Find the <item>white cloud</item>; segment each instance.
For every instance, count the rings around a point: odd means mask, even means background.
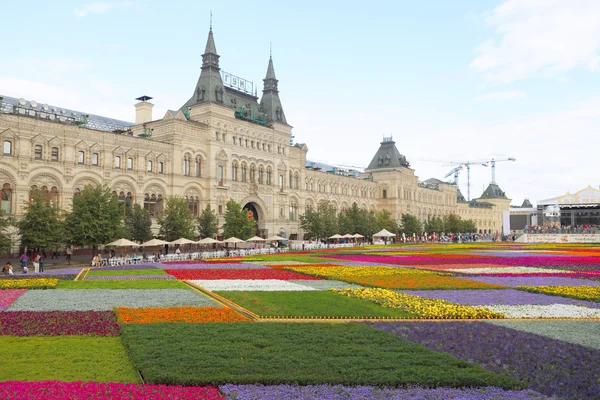
[[[73,11],[75,16],[79,17],[83,17],[87,16],[91,14],[103,14],[113,9],[118,8],[124,8],[132,6],[134,3],[130,1],[122,1],[118,2],[110,2],[94,3],[90,3],[86,4],[79,8],[77,8]]]
[[[476,49],[477,55],[469,67],[486,73],[489,82],[501,84],[532,77],[555,77],[574,68],[598,69],[600,62],[598,51],[600,47],[600,0],[508,0],[486,15],[485,22],[488,26],[495,28],[496,36],[485,41]]]
[[[520,91],[504,91],[502,92],[498,92],[488,93],[478,96],[474,100],[478,102],[487,101],[500,101],[509,100],[526,97],[526,92]]]

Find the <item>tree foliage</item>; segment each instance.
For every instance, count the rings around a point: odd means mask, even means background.
[[[419,234],[423,233],[423,228],[421,223],[417,217],[410,214],[402,214],[402,224],[401,231],[407,236],[411,236],[415,234]]]
[[[464,220],[459,216],[455,214],[449,214],[442,218],[436,217],[429,219],[424,226],[424,231],[428,233],[435,233],[439,234],[444,233],[450,234],[451,233],[472,233],[477,231],[474,222],[471,220]]]
[[[67,237],[67,241],[71,244],[78,245],[90,245],[95,249],[98,245],[110,242],[118,238],[124,234],[122,212],[118,205],[117,199],[113,197],[110,188],[104,185],[95,187],[90,185],[86,185],[79,195],[73,198],[73,208],[72,213],[68,214],[65,220]]]
[[[385,229],[392,233],[399,234],[399,226],[396,220],[392,218],[392,214],[388,209],[383,209],[376,212],[375,215],[375,220],[376,230],[379,231],[382,229]]]
[[[0,254],[8,253],[11,249],[11,241],[9,235],[8,229],[13,223],[12,219],[4,215],[4,211],[0,209]]]
[[[203,210],[198,219],[198,231],[201,238],[213,238],[218,232],[218,220],[215,212],[211,209],[210,204],[207,204],[206,208]]]
[[[163,217],[158,217],[158,222],[160,226],[160,234],[168,241],[172,241],[183,237],[191,240],[195,239],[195,234],[196,228],[194,218],[190,212],[187,204],[185,200],[177,196],[167,198],[164,210]]]
[[[256,223],[253,218],[249,218],[247,210],[243,209],[240,204],[231,199],[226,203],[225,221],[223,228],[223,237],[225,238],[236,237],[245,240],[255,235],[256,229]]]
[[[323,200],[318,203],[316,211],[310,208],[300,218],[300,225],[306,235],[311,238],[327,238],[337,233],[338,229],[338,219],[335,207],[330,201]]]
[[[151,229],[152,222],[149,213],[138,204],[134,204],[133,211],[127,214],[124,219],[124,223],[127,234],[128,237],[134,241],[143,242],[150,240],[154,236]]]
[[[22,218],[18,221],[17,225],[21,239],[21,245],[30,249],[40,249],[53,250],[58,248],[65,244],[64,225],[63,219],[58,208],[45,200],[37,190],[30,194],[30,201]]]

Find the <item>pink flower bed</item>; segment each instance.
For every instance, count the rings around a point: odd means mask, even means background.
[[[552,277],[575,278],[600,278],[600,271],[593,270],[591,271],[580,271],[558,272],[552,272],[552,270],[547,270],[550,272],[520,273],[488,273],[476,274],[479,276],[485,276],[508,277]]]
[[[112,336],[117,336],[121,333],[119,326],[116,322],[116,317],[114,311],[5,311],[0,314],[0,335],[15,336],[32,336],[36,335],[55,336],[71,335]]]
[[[274,279],[279,280],[322,280],[322,278],[276,269],[266,269],[201,269],[185,270],[181,269],[177,270],[165,270],[165,272],[172,275],[179,280],[233,280],[237,279],[242,280],[270,280]]]
[[[85,382],[71,382],[49,381],[32,382],[10,381],[0,383],[0,399],[43,399],[47,400],[78,399],[121,400],[173,399],[190,400],[225,400],[225,396],[221,395],[216,387],[205,386],[201,387],[191,387],[156,385]]]
[[[225,261],[221,259],[221,260],[214,261],[208,260],[191,260],[171,261],[165,261],[161,263],[166,265],[173,264],[201,264],[222,263],[236,263],[241,262],[241,257],[230,257],[232,258],[227,258],[227,260]]]
[[[9,306],[19,297],[27,291],[27,289],[7,289],[3,290],[0,290],[0,308],[5,308]]]

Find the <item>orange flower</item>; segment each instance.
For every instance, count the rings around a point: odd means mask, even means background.
[[[131,324],[131,323],[140,324],[144,324],[168,322],[179,323],[179,322],[192,323],[219,322],[238,322],[249,321],[249,319],[229,308],[222,307],[199,307],[185,306],[183,307],[155,308],[115,308],[120,323]]]

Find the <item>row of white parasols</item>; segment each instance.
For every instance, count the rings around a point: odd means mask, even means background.
[[[249,242],[264,242],[285,241],[286,239],[279,236],[274,236],[264,239],[256,236],[246,240],[243,240],[235,237],[231,237],[221,241],[211,238],[205,238],[198,241],[194,241],[186,238],[182,238],[172,241],[171,242],[159,239],[152,239],[146,242],[140,244],[124,238],[119,239],[105,245],[103,246],[120,247],[148,247],[168,245],[175,245],[198,244],[205,245],[214,244],[233,243],[233,244]]]

